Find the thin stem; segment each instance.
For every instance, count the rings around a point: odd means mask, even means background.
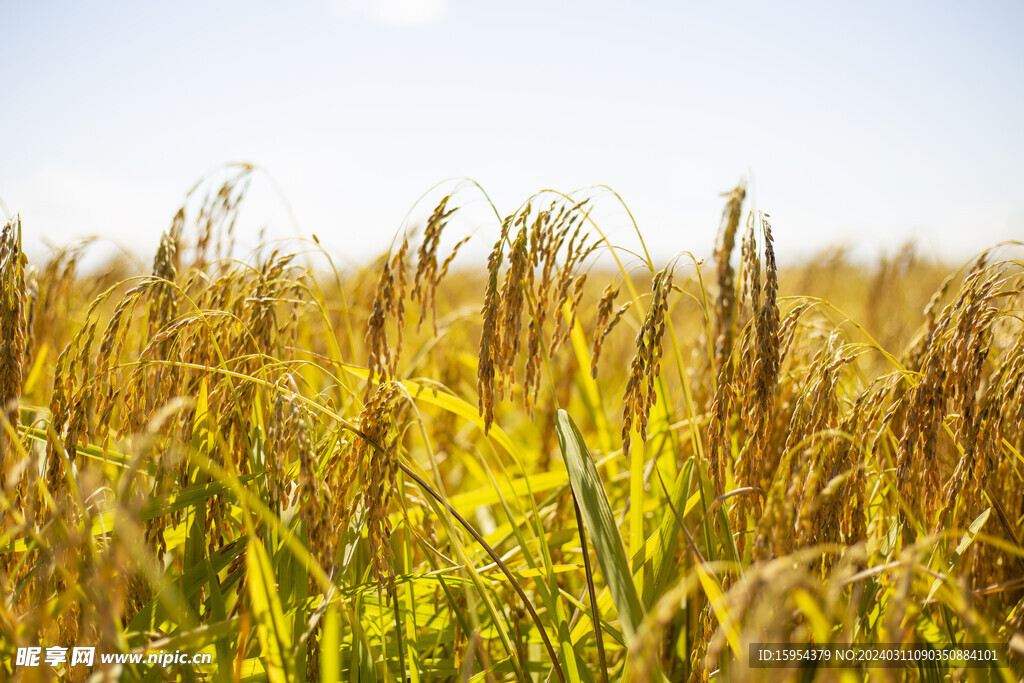
[[[399,461],[398,465],[403,472],[412,479],[426,492],[445,508],[481,546],[504,574],[522,601],[538,629],[540,635],[549,654],[555,672],[562,683],[566,683],[565,677],[552,644],[542,624],[539,616],[519,584],[496,552],[460,513],[456,510],[429,484],[404,463]]]
[[[581,542],[584,566],[595,633],[599,663],[601,669],[603,683],[609,683],[600,614],[598,606],[591,565],[589,557],[589,551],[586,539],[586,532],[579,505],[574,492],[572,492],[577,524]]]

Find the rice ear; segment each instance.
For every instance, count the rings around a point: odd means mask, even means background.
[[[25,276],[26,258],[22,251],[22,232],[20,216],[16,215],[4,227],[0,235],[0,323],[4,332],[0,340],[0,409],[3,419],[0,423],[0,472],[6,472],[11,455],[11,432],[16,433],[19,422],[19,405],[24,377],[24,367],[27,342],[27,288]],[[0,481],[0,492],[5,484]]]

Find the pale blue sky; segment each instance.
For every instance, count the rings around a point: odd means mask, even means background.
[[[505,214],[535,191],[608,184],[624,197],[656,255],[710,250],[722,205],[719,195],[748,173],[757,205],[772,214],[780,253],[795,256],[841,241],[870,253],[917,237],[927,253],[958,257],[1003,239],[1024,238],[1024,4],[1008,2],[798,2],[469,2],[465,0],[345,0],[298,2],[0,2],[0,196],[11,211],[21,212],[30,248],[97,232],[148,258],[185,193],[200,176],[226,161],[248,160],[267,170],[291,205],[298,226],[292,226],[269,183],[256,183],[252,221],[269,222],[274,235],[317,233],[332,249],[360,259],[386,248],[410,206],[433,184],[456,175],[478,180]],[[623,213],[604,200],[596,213],[602,226],[629,242]]]

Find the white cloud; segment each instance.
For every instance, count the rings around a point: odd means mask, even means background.
[[[357,14],[385,24],[408,25],[424,25],[436,23],[443,17],[447,10],[448,0],[329,0],[328,5],[331,12],[338,16],[344,17]]]

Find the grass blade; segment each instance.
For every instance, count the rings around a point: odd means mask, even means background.
[[[616,526],[609,502],[600,477],[580,432],[568,414],[563,410],[558,410],[556,428],[560,446],[569,475],[571,487],[579,503],[584,523],[593,541],[595,552],[611,593],[612,599],[618,613],[627,642],[633,637],[643,618],[644,614],[629,568],[621,536]]]
[[[286,683],[294,678],[294,666],[289,660],[291,651],[290,636],[291,631],[287,626],[277,591],[271,563],[260,540],[252,537],[249,542],[246,557],[249,594],[268,681],[272,683]]]

